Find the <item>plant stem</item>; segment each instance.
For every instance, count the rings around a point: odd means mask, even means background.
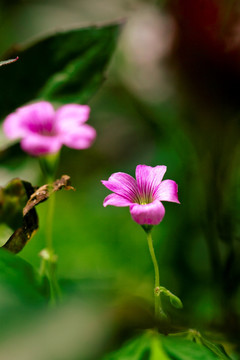
[[[53,253],[53,242],[52,238],[53,228],[53,220],[55,204],[55,195],[54,193],[49,197],[48,202],[47,216],[46,223],[46,247],[50,253]]]
[[[147,238],[149,249],[153,264],[154,267],[155,277],[154,298],[155,300],[155,316],[158,320],[164,315],[165,315],[163,311],[161,301],[159,289],[160,287],[160,282],[159,269],[157,261],[154,250],[151,232],[150,230],[148,233],[147,231]]]
[[[39,274],[41,278],[45,275],[46,271],[46,262],[45,258],[42,257],[41,260],[40,268],[39,270]]]
[[[44,273],[48,275],[50,286],[50,303],[55,305],[60,296],[60,289],[57,281],[56,274],[56,269],[57,257],[54,252],[53,243],[53,236],[52,238],[53,230],[53,222],[55,203],[55,193],[50,195],[47,202],[48,204],[46,223],[45,244],[45,248],[40,254],[42,257],[42,263],[39,269],[42,277]],[[44,158],[40,158],[40,165],[46,182],[51,186],[54,180],[58,162],[59,158],[59,154],[55,154],[51,156],[47,156]]]

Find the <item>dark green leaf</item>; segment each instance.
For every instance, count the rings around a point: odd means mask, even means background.
[[[24,217],[23,214],[23,209],[27,202],[30,196],[34,191],[34,189],[30,183],[21,180],[17,178],[10,181],[5,188],[0,187],[0,224],[5,224],[2,234],[5,233],[7,237],[6,236],[5,242],[2,235],[1,240],[1,244],[5,248],[13,253],[17,253],[22,250],[26,243],[30,240],[34,233],[38,228],[38,219],[36,211],[33,207]],[[10,229],[12,229],[12,234],[8,240]]]
[[[122,360],[120,359],[129,360],[144,360],[149,359],[150,350],[149,347],[149,338],[145,337],[146,336],[142,336],[135,339],[129,341],[128,343],[124,344],[122,348],[111,354],[107,355],[104,359],[105,360]]]
[[[157,359],[166,360],[170,360],[170,358],[165,350],[163,349],[162,342],[160,339],[160,337],[154,336],[153,336],[151,340],[151,360],[159,360]]]
[[[152,331],[150,331],[134,339],[123,345],[121,349],[107,356],[104,360],[160,360],[203,360],[230,359],[226,354],[225,358],[221,357],[222,352],[217,352],[215,346],[206,348],[206,347],[199,343],[194,342],[185,338],[177,336],[165,336]],[[220,351],[221,347],[216,347]]]
[[[207,338],[202,337],[201,340],[202,344],[207,348],[217,355],[220,358],[218,359],[227,360],[231,359],[226,352],[224,348],[221,344],[215,344],[206,339]]]
[[[219,358],[212,352],[203,346],[199,344],[189,341],[185,339],[181,339],[172,337],[165,337],[167,338],[163,338],[163,347],[171,359],[178,360],[211,360],[215,360]]]
[[[86,103],[96,91],[104,79],[103,73],[108,63],[115,48],[119,30],[119,24],[114,23],[110,25],[99,27],[95,26],[59,32],[49,36],[34,43],[23,46],[16,46],[14,50],[8,52],[7,58],[19,55],[19,59],[15,64],[8,66],[2,68],[0,74],[1,81],[0,96],[0,116],[3,117],[25,103],[36,100],[42,99],[61,104],[72,102],[77,103]]]
[[[141,336],[130,341],[126,344],[119,350],[107,356],[104,360],[160,360],[158,359],[165,360],[170,360],[167,354],[164,350],[162,346],[161,337],[157,333],[149,331]]]
[[[1,246],[15,254],[21,251],[34,234],[38,228],[38,217],[35,208],[36,205],[46,200],[55,192],[64,188],[67,190],[74,189],[70,184],[70,178],[68,175],[64,175],[51,184],[44,185],[38,188],[34,188],[30,183],[21,180],[17,178],[10,181],[5,188],[0,187],[0,225],[2,225],[0,229],[2,232],[0,238],[0,246]],[[12,228],[13,233],[8,240],[8,238]],[[4,235],[6,236],[4,241]]]
[[[180,333],[177,335],[186,339],[191,342],[196,343],[203,346],[209,350],[214,354],[220,359],[224,360],[228,360],[231,359],[225,351],[224,347],[220,344],[217,344],[210,341],[204,337],[202,336],[200,332],[194,329],[190,329],[184,333]]]
[[[16,307],[14,306],[21,304],[25,306],[34,306],[40,303],[46,303],[46,297],[49,293],[47,284],[41,282],[39,277],[30,264],[18,257],[3,249],[0,249],[0,287],[1,291],[0,304],[0,314],[3,316],[2,312],[6,311],[6,308]]]

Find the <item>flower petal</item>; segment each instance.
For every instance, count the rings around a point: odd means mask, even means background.
[[[143,165],[138,165],[136,168],[136,179],[139,193],[141,197],[149,198],[150,197],[154,198],[155,190],[156,192],[157,188],[160,184],[165,173],[167,169],[167,167],[163,165],[154,167]]]
[[[160,201],[167,201],[171,202],[180,203],[178,199],[178,186],[175,181],[171,180],[163,180],[159,186],[155,196]]]
[[[104,200],[103,205],[105,207],[109,205],[120,207],[123,207],[132,205],[132,202],[121,196],[113,193],[113,194],[108,195]]]
[[[3,123],[3,130],[6,135],[9,139],[15,139],[23,137],[26,133],[26,129],[22,126],[21,119],[16,113],[12,113],[6,117]]]
[[[141,204],[134,204],[130,206],[130,212],[132,217],[134,221],[141,225],[155,225],[159,224],[162,220],[165,214],[165,210],[163,205],[162,204],[162,203],[157,200],[155,200],[155,201],[149,204],[139,205]]]
[[[55,118],[57,130],[61,132],[69,131],[69,129],[75,130],[77,126],[84,123],[88,120],[90,111],[90,107],[86,105],[72,104],[69,104],[62,106],[56,111]]]
[[[96,137],[96,130],[92,127],[86,124],[82,124],[84,125],[77,125],[73,128],[71,128],[67,130],[66,129],[64,133],[59,133],[59,137],[60,137],[63,144],[71,148],[78,149],[83,149],[87,148],[91,146]]]
[[[28,136],[27,136],[22,139],[20,144],[22,149],[31,155],[36,156],[40,156],[58,152],[61,148],[62,144],[60,140],[57,136],[53,137],[48,136],[44,136],[36,134],[32,134]]]
[[[16,110],[15,114],[19,117],[19,121],[23,129],[28,133],[35,133],[40,134],[43,132],[47,132],[49,133],[53,131],[54,122],[54,118],[55,112],[53,106],[49,102],[43,101],[24,106]]]
[[[107,187],[110,190],[121,196],[122,196],[132,203],[136,202],[137,192],[137,187],[135,179],[131,176],[125,173],[119,172],[113,174],[109,177],[108,181],[101,181],[103,185]]]

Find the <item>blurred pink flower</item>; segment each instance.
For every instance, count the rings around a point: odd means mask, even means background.
[[[156,225],[161,222],[165,214],[165,209],[161,201],[166,201],[180,203],[178,199],[178,185],[172,180],[162,180],[167,168],[166,166],[158,166],[154,167],[143,165],[138,165],[136,168],[136,180],[131,176],[125,173],[120,172],[112,174],[107,181],[102,181],[103,185],[115,193],[109,195],[104,199],[103,206],[111,205],[120,207],[129,206],[131,215],[134,221],[141,225]]]
[[[63,145],[76,149],[84,149],[90,147],[96,136],[96,132],[94,128],[84,123],[88,120],[90,110],[89,106],[85,105],[71,104],[64,105],[55,111],[50,102],[43,101],[35,103],[18,108],[15,112],[8,115],[4,121],[3,126],[4,131],[7,137],[11,139],[21,139],[21,148],[28,153],[34,156],[40,156],[58,152]]]

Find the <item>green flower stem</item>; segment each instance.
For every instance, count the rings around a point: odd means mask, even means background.
[[[39,272],[40,277],[43,278],[43,276],[44,276],[46,272],[46,268],[47,262],[45,258],[41,256],[41,255],[40,253],[41,259],[41,260]]]
[[[160,282],[159,269],[157,261],[154,250],[152,238],[151,231],[148,231],[147,234],[147,238],[149,249],[153,264],[154,267],[155,277],[154,297],[155,301],[155,316],[157,320],[159,320],[163,317],[165,317],[165,315],[162,308],[160,290]]]
[[[54,253],[53,246],[53,236],[52,238],[53,230],[53,221],[55,205],[55,193],[53,193],[48,199],[48,207],[46,223],[46,247],[48,250],[50,254],[52,254]]]
[[[50,281],[50,304],[52,305],[56,305],[59,301],[61,297],[61,293],[59,285],[57,280],[56,273],[57,259],[56,255],[52,255],[55,257],[53,259],[49,261],[49,268],[48,272]]]
[[[60,289],[57,280],[56,275],[56,271],[57,257],[54,251],[53,242],[53,221],[55,205],[55,194],[51,194],[48,199],[47,204],[48,204],[46,224],[45,243],[45,248],[40,254],[42,261],[40,267],[40,274],[42,277],[45,273],[48,276],[50,285],[50,303],[55,305],[60,297]],[[59,154],[54,154],[39,159],[41,169],[46,183],[52,184],[55,178],[57,167],[59,160]]]
[[[48,202],[48,209],[46,223],[46,250],[49,256],[48,259],[47,263],[48,267],[48,273],[50,284],[50,304],[55,305],[58,301],[60,297],[60,290],[56,276],[57,260],[57,256],[54,251],[53,244],[53,221],[55,205],[55,194],[53,194],[49,197]]]
[[[58,153],[54,154],[48,155],[44,157],[39,157],[39,163],[44,179],[44,180],[46,183],[50,183],[54,181],[56,174],[59,162],[60,154]]]

